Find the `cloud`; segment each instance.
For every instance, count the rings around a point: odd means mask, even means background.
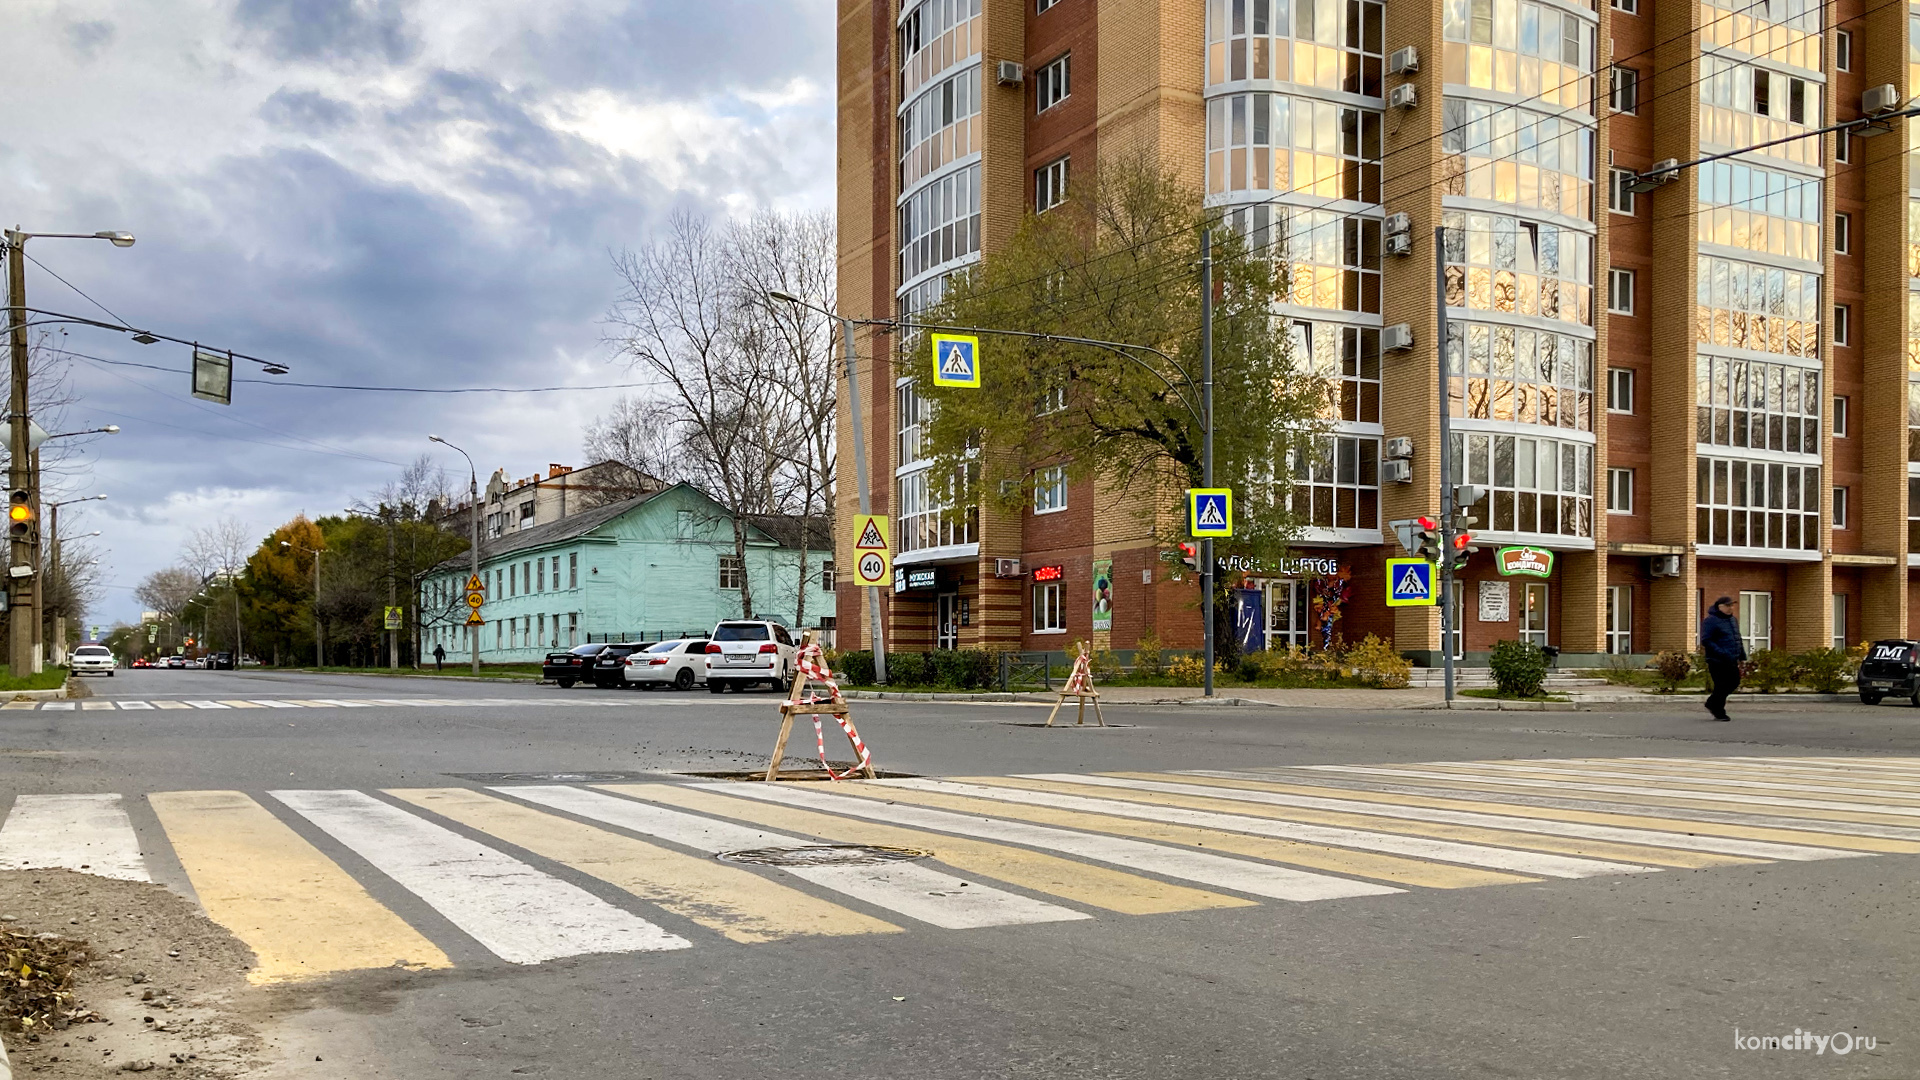
[[[323,135],[352,121],[357,113],[353,105],[311,90],[301,91],[283,87],[266,100],[259,110],[259,115],[271,125],[310,135]]]
[[[115,30],[113,23],[102,20],[76,20],[65,24],[64,35],[68,45],[83,62],[91,62],[114,40]]]
[[[355,65],[371,59],[397,64],[413,57],[419,50],[418,34],[408,21],[401,0],[240,0],[234,12],[234,21],[250,33],[263,39],[277,58]]]

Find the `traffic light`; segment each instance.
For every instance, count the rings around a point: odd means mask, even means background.
[[[31,500],[31,493],[23,488],[11,491],[9,512],[10,536],[15,539],[23,539],[30,535],[35,516]]]
[[[1195,543],[1183,541],[1179,543],[1180,559],[1187,567],[1198,570],[1198,547]]]
[[[1438,522],[1428,517],[1422,516],[1415,519],[1414,538],[1416,542],[1414,550],[1414,556],[1438,563],[1442,554],[1442,543]]]
[[[1472,544],[1472,535],[1465,531],[1456,532],[1452,539],[1453,550],[1451,558],[1451,569],[1457,571],[1464,570],[1468,564],[1472,555],[1477,549]]]

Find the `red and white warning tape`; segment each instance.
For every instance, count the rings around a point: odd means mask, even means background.
[[[804,700],[787,701],[789,707],[800,708],[826,703],[844,704],[844,697],[826,664],[819,644],[808,643],[798,654],[796,663],[805,684],[821,683],[830,690],[830,698],[820,698],[809,690]],[[832,780],[852,779],[870,766],[871,753],[846,715],[836,713],[836,718],[858,756],[858,762],[843,774],[835,772],[828,760],[824,747],[824,730],[820,714],[816,712],[812,717],[816,732],[817,751],[824,770]]]
[[[1083,652],[1075,661],[1074,665],[1063,691],[1066,694],[1089,694],[1093,692],[1091,682],[1089,658]]]

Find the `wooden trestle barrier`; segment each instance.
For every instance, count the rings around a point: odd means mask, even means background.
[[[1071,697],[1078,700],[1078,714],[1075,726],[1083,725],[1085,709],[1088,699],[1093,701],[1099,726],[1105,726],[1097,692],[1093,687],[1088,646],[1082,643],[1068,679],[1060,692],[1059,697],[1044,726],[1051,726],[1060,708]]]
[[[765,780],[770,783],[776,781],[795,715],[812,715],[816,729],[816,739],[823,768],[831,779],[851,779],[858,773],[875,780],[877,775],[871,764],[871,755],[849,719],[850,711],[843,694],[828,668],[810,630],[803,634],[797,655],[793,678],[781,708],[781,725]],[[823,714],[833,716],[847,735],[856,755],[856,767],[843,774],[835,773],[826,758],[820,718]],[[816,686],[825,689],[829,695],[825,700],[814,695]]]

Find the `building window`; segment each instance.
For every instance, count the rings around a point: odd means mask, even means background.
[[[1833,594],[1832,599],[1833,629],[1833,648],[1838,651],[1845,651],[1848,645],[1847,608],[1847,598],[1845,594]]]
[[[1848,411],[1850,399],[1844,396],[1837,396],[1832,399],[1833,433],[1834,437],[1839,438],[1847,437],[1849,428]]]
[[[1835,215],[1833,241],[1835,254],[1850,254],[1851,213],[1838,213]]]
[[[1631,653],[1632,599],[1632,587],[1628,585],[1610,585],[1607,594],[1606,651],[1610,654],[1622,655]]]
[[[1207,9],[1207,85],[1212,86],[1231,81],[1269,79],[1371,97],[1381,96],[1381,64],[1366,59],[1382,57],[1384,42],[1383,5],[1375,0],[1361,0],[1355,3],[1290,8],[1283,2],[1244,4],[1232,9],[1224,2],[1193,6]]]
[[[1819,466],[1711,458],[1702,454],[1697,459],[1696,509],[1698,537],[1701,544],[1747,548],[1817,551],[1820,538],[1818,495],[1821,477]]]
[[[820,577],[820,587],[823,591],[832,592],[836,588],[835,575],[835,563],[831,560],[823,562]]]
[[[1293,358],[1299,369],[1326,380],[1329,387],[1329,400],[1322,415],[1325,419],[1364,423],[1379,423],[1381,400],[1379,330],[1342,324],[1297,320],[1292,323]]]
[[[1050,387],[1044,392],[1036,406],[1035,416],[1043,416],[1064,411],[1067,407],[1067,390],[1065,384]]]
[[[1036,0],[1036,14],[1044,13],[1056,4],[1059,0]]]
[[[1840,163],[1851,163],[1851,134],[1849,130],[1843,129],[1835,132],[1835,160]]]
[[[1792,138],[1818,126],[1823,86],[1746,62],[1708,53],[1701,58],[1699,85],[1701,141],[1736,147],[1780,140],[1777,144],[1754,152],[1803,165],[1822,165],[1819,140]],[[1806,45],[1820,43],[1817,26],[1810,35],[1800,35],[1784,49],[1758,47],[1750,41],[1735,47],[1769,55],[1774,61],[1818,69],[1823,63],[1817,55],[1806,55]],[[1804,63],[1796,64],[1791,55],[1800,51]],[[1808,11],[1817,20],[1819,11]]]
[[[547,563],[545,558],[535,560],[538,570],[537,579],[537,591],[544,593],[546,590],[546,569]]]
[[[1810,454],[1821,452],[1818,431],[1819,371],[1787,365],[1700,355],[1697,360],[1697,441],[1703,444]]]
[[[1849,487],[1834,487],[1833,492],[1832,527],[1836,530],[1849,529],[1848,518],[1848,501]]]
[[[1033,585],[1033,630],[1037,633],[1061,632],[1065,630],[1065,623],[1061,582]]]
[[[496,620],[494,624],[496,629],[495,640],[495,650],[501,649],[503,641],[504,625],[504,620]]]
[[[1909,536],[1908,541],[1908,553],[1920,553],[1920,476],[1910,476],[1908,480],[1908,506],[1907,515]]]
[[[1836,305],[1833,310],[1832,339],[1836,346],[1850,346],[1850,321],[1851,310],[1850,305]]]
[[[1633,511],[1634,470],[1627,468],[1608,468],[1608,496],[1607,509],[1610,514],[1631,515]]]
[[[978,253],[980,240],[980,167],[977,163],[933,180],[903,200],[898,210],[901,247],[901,282],[908,282],[937,267]]]
[[[1697,264],[1696,305],[1696,342],[1701,345],[1730,346],[1813,360],[1819,359],[1818,315],[1820,275],[1702,255]]]
[[[1452,435],[1453,483],[1469,483],[1490,489],[1488,510],[1482,512],[1482,529],[1489,532],[1592,537],[1592,444],[1552,439],[1496,434],[1463,433],[1456,428]]]
[[[718,588],[737,590],[743,588],[745,575],[742,559],[736,555],[719,555],[718,560]]]
[[[1635,372],[1630,368],[1610,368],[1608,372],[1608,411],[1613,413],[1630,414],[1634,413],[1634,390]]]
[[[979,542],[978,507],[970,494],[973,477],[970,467],[969,475],[950,485],[944,498],[937,494],[937,485],[930,483],[930,470],[922,469],[899,476],[895,482],[898,501],[898,535],[894,538],[896,553]],[[963,505],[954,506],[956,496]]]
[[[1057,59],[1039,69],[1034,76],[1036,103],[1036,113],[1043,112],[1070,96],[1070,54],[1064,54]]]
[[[1453,307],[1528,315],[1591,327],[1593,236],[1582,232],[1504,215],[1450,211],[1445,213],[1446,303]]]
[[[1819,231],[1822,223],[1821,190],[1823,181],[1735,161],[1720,161],[1700,166],[1698,193],[1702,208],[1697,215],[1697,237],[1701,241],[1814,261],[1824,258]]]
[[[1739,619],[1744,644],[1749,655],[1772,647],[1772,603],[1772,593],[1759,591],[1742,591],[1739,595],[1740,608]]]
[[[568,563],[569,571],[568,576],[570,589],[578,587],[578,553],[570,553],[568,557]]]
[[[1508,205],[1546,210],[1582,220],[1591,220],[1595,169],[1593,122],[1576,116],[1589,110],[1592,81],[1583,69],[1576,78],[1567,63],[1547,62],[1541,68],[1564,72],[1565,79],[1541,77],[1546,85],[1539,95],[1510,90],[1508,92],[1559,100],[1568,111],[1562,115],[1448,95],[1442,102],[1441,194],[1492,200]],[[1456,51],[1464,65],[1466,46],[1449,43],[1446,82],[1454,82]],[[1539,21],[1576,21],[1575,15],[1546,11]],[[1493,75],[1499,81],[1508,82],[1510,69],[1504,62]],[[1519,132],[1534,132],[1534,147],[1526,147]],[[1473,64],[1476,77],[1484,64]],[[1492,51],[1474,48],[1478,56]],[[1499,5],[1509,13],[1515,5]]]
[[[981,88],[982,70],[978,65],[961,71],[928,88],[911,101],[899,116],[900,180],[901,190],[910,190],[915,183],[948,164],[982,150]]]
[[[1448,319],[1448,362],[1452,416],[1478,420],[1497,420],[1591,432],[1595,381],[1592,340],[1523,327],[1469,323],[1463,320]]]
[[[1638,14],[1638,4],[1637,0],[1611,0],[1610,6],[1614,9],[1620,11],[1630,14]]]
[[[529,644],[534,644],[547,638],[547,618],[545,613],[539,613],[537,617],[538,621],[538,637],[530,641]],[[557,619],[555,623],[556,631],[558,626]]]
[[[1636,273],[1632,270],[1616,268],[1609,268],[1609,276],[1608,311],[1613,314],[1630,315],[1634,314],[1634,300]]]
[[[1637,101],[1638,71],[1632,68],[1615,65],[1611,70],[1611,91],[1610,104],[1613,112],[1631,115],[1637,113]]]
[[[1382,112],[1308,98],[1266,92],[1218,96],[1207,101],[1207,191],[1218,194],[1230,191],[1278,191],[1378,203],[1383,149]]]
[[[1630,170],[1609,168],[1609,211],[1632,216],[1635,212],[1635,194],[1628,185],[1635,174]]]
[[[1836,67],[1838,71],[1847,72],[1852,71],[1851,62],[1853,36],[1852,31],[1837,31],[1836,46]]]
[[[1035,480],[1033,510],[1035,516],[1066,510],[1068,491],[1065,466],[1053,466],[1039,470]]]
[[[1545,648],[1549,643],[1549,589],[1547,583],[1522,583],[1522,609],[1520,613],[1520,640]]]
[[[1309,453],[1294,462],[1290,510],[1307,527],[1375,530],[1379,528],[1379,498],[1378,475],[1379,440],[1375,438],[1338,435],[1317,436]]]
[[[567,644],[569,648],[578,645],[578,625],[579,613],[569,613],[568,620],[568,639]]]
[[[1035,213],[1042,213],[1065,201],[1067,191],[1070,157],[1063,157],[1035,171]]]

